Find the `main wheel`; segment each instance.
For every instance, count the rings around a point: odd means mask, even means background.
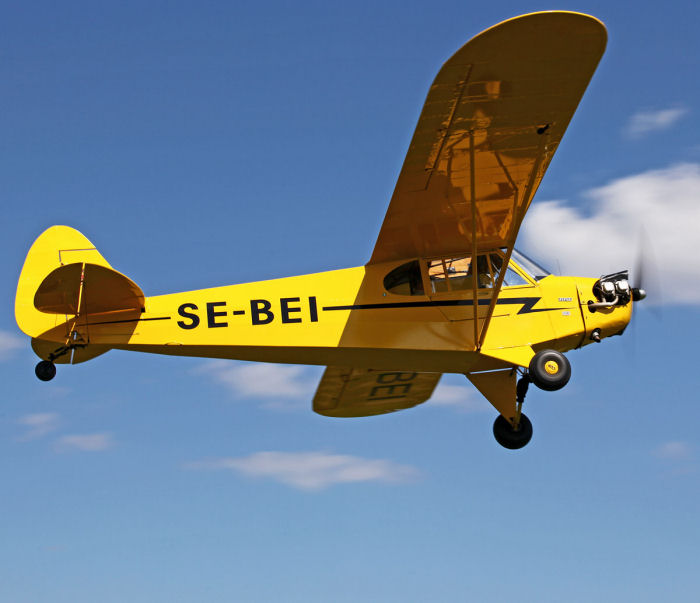
[[[493,427],[493,433],[495,438],[500,445],[508,449],[519,449],[525,446],[531,439],[533,432],[532,424],[526,415],[521,413],[519,426],[517,430],[514,430],[510,422],[500,415],[495,419]]]
[[[56,373],[56,367],[53,363],[49,361],[43,360],[36,365],[35,369],[35,373],[38,378],[43,381],[50,381],[55,377]]]
[[[533,357],[529,365],[529,374],[530,378],[535,385],[541,389],[548,391],[554,391],[562,388],[567,384],[571,376],[571,367],[567,358],[561,353],[554,350],[542,350]]]

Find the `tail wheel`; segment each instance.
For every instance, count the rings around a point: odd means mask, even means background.
[[[510,422],[500,415],[496,418],[493,427],[494,437],[501,446],[513,450],[522,448],[529,442],[532,436],[533,432],[532,424],[526,415],[521,414],[518,428],[514,429]]]
[[[54,363],[46,360],[43,360],[36,365],[35,369],[35,373],[38,379],[45,381],[49,381],[53,379],[56,374],[56,367]]]
[[[571,367],[567,358],[560,352],[553,350],[542,350],[533,357],[529,365],[529,374],[530,378],[535,385],[541,389],[548,391],[554,391],[563,388],[568,382],[571,376]]]

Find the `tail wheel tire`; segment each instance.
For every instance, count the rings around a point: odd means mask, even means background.
[[[56,374],[56,367],[53,363],[49,361],[43,360],[36,365],[35,369],[35,373],[38,379],[45,381],[49,381],[53,379]]]
[[[526,415],[521,414],[518,430],[513,429],[512,424],[501,415],[496,418],[493,427],[493,433],[496,440],[503,447],[513,450],[522,448],[529,442],[532,436],[533,432],[532,424]]]
[[[560,352],[553,350],[542,350],[533,357],[529,365],[529,375],[532,382],[541,389],[548,391],[555,391],[564,387],[568,382],[571,376],[571,367],[567,358]]]

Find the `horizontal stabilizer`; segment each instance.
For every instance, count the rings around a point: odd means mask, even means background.
[[[54,269],[40,284],[34,296],[34,307],[44,313],[71,315],[100,314],[110,312],[129,310],[141,311],[145,302],[144,294],[136,284],[124,275],[110,268],[88,263],[73,263]]]

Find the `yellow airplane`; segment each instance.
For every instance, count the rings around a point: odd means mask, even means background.
[[[429,399],[442,373],[463,373],[500,413],[492,427],[497,441],[508,449],[519,449],[530,441],[533,427],[521,409],[529,382],[545,390],[556,390],[567,384],[572,369],[562,353],[623,332],[631,317],[633,302],[644,299],[644,290],[629,285],[627,271],[597,278],[553,276],[513,248],[520,225],[543,176],[604,51],[607,35],[602,22],[580,13],[554,11],[523,15],[493,26],[466,43],[443,65],[430,89],[371,258],[363,267],[149,297],[128,277],[114,270],[85,236],[70,227],[53,226],[40,235],[29,250],[18,283],[15,312],[18,325],[30,338],[40,361],[35,374],[44,382],[54,378],[57,363],[81,363],[115,348],[149,353],[327,366],[313,401],[313,410],[328,417],[368,416],[410,408]]]

